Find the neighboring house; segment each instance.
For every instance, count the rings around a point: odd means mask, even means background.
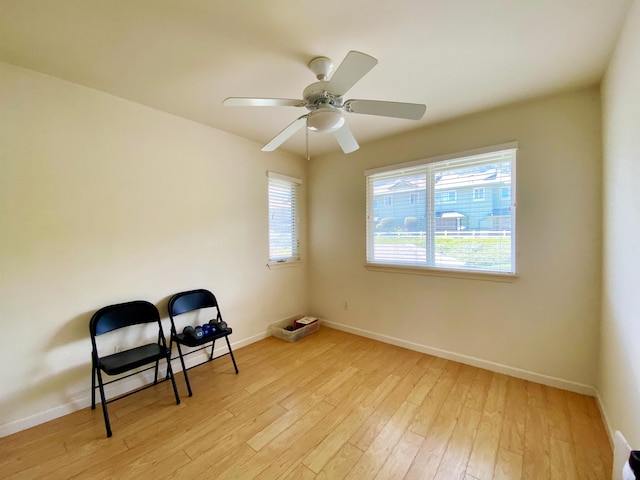
[[[469,230],[511,230],[510,208],[512,203],[511,172],[499,164],[494,165],[448,171],[436,174],[434,197],[428,202],[434,207],[428,209],[426,193],[427,180],[424,174],[410,175],[399,180],[381,181],[374,187],[374,213],[378,230],[396,230],[401,229],[422,231],[426,230],[426,220],[428,210],[434,213],[436,231]]]

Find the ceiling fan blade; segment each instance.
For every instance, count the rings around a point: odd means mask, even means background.
[[[238,97],[228,97],[223,101],[223,105],[228,106],[292,106],[297,107],[306,106],[306,100],[271,98],[260,98]]]
[[[425,112],[426,106],[422,104],[395,102],[353,99],[345,102],[345,109],[349,112],[363,114],[393,117],[414,120],[420,120]]]
[[[359,145],[346,123],[342,127],[333,133],[334,136],[345,154],[347,154],[359,149]]]
[[[378,63],[377,59],[366,54],[356,51],[350,51],[332,76],[326,87],[328,92],[334,95],[342,96],[356,83]]]
[[[260,150],[265,151],[273,151],[279,147],[283,143],[288,139],[301,128],[306,125],[306,119],[307,115],[304,115],[295,120],[279,133],[271,140]]]

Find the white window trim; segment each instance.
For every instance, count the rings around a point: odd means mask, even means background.
[[[505,273],[485,271],[460,270],[427,266],[419,266],[384,264],[366,262],[364,266],[367,270],[391,273],[405,273],[419,275],[427,275],[478,280],[485,280],[501,282],[513,282],[519,277],[516,268],[515,221],[512,236],[513,234],[512,263],[514,271]],[[518,141],[511,142],[448,154],[370,169],[364,171],[365,178],[375,174],[394,171],[401,175],[404,169],[410,170],[414,167],[419,167],[426,164],[451,160],[458,160],[468,157],[506,150],[518,150]],[[511,207],[515,213],[517,206],[515,196],[515,182],[509,187],[512,201]],[[428,191],[434,187],[431,182],[427,182],[427,198],[431,195],[436,195]],[[516,180],[516,164],[515,161],[512,165],[512,178]],[[427,241],[434,241],[433,236],[427,230]],[[367,238],[367,260],[369,255],[369,238]],[[367,204],[372,200],[367,197]],[[367,208],[367,216],[370,213]]]
[[[446,269],[434,267],[396,265],[392,265],[372,263],[365,263],[364,266],[367,270],[388,273],[397,273],[417,275],[457,278],[507,283],[513,282],[520,277],[517,273],[478,272],[467,270]]]

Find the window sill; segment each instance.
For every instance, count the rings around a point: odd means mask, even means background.
[[[274,262],[268,262],[266,265],[270,270],[284,268],[293,267],[301,265],[301,260],[286,260],[288,261]]]
[[[518,274],[506,274],[487,272],[466,271],[450,269],[442,269],[426,267],[418,267],[398,265],[370,264],[364,265],[367,270],[391,273],[397,273],[419,275],[435,276],[476,280],[509,283],[513,282],[518,279]]]

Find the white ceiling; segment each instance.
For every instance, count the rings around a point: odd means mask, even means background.
[[[314,56],[329,56],[337,67],[349,50],[358,50],[376,57],[380,63],[346,94],[345,97],[420,103],[427,104],[427,112],[420,122],[347,113],[348,124],[361,145],[378,138],[465,114],[561,90],[597,84],[602,78],[631,0],[185,0],[0,0],[0,60],[62,78],[263,143],[307,110],[290,107],[222,107],[221,102],[227,96],[302,98],[302,89],[316,79],[306,65]],[[340,150],[331,134],[310,134],[310,143],[313,154]],[[304,153],[304,129],[279,148],[300,154]]]

